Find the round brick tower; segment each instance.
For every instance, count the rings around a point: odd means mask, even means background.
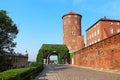
[[[67,14],[66,14],[62,17],[63,21],[63,43],[67,45],[65,46],[67,46],[69,50],[78,50],[80,47],[81,46],[79,42],[77,41],[80,41],[79,38],[81,35],[81,20],[82,16],[81,15],[76,13],[77,12],[70,11],[72,12],[70,12]]]

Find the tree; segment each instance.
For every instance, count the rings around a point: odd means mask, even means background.
[[[15,47],[16,43],[14,42],[13,42],[16,37],[17,33],[18,35],[18,30],[16,24],[13,23],[12,19],[8,16],[6,11],[4,10],[0,10],[0,53],[7,52],[5,51],[10,52],[12,52],[14,47]]]
[[[8,16],[6,11],[4,10],[0,10],[0,70],[3,70],[1,71],[5,70],[12,65],[11,62],[12,61],[8,58],[11,56],[7,56],[6,53],[9,54],[13,52],[15,50],[13,49],[16,45],[16,42],[15,44],[14,39],[15,39],[17,34],[18,34],[18,30],[16,24],[13,23],[12,19]]]

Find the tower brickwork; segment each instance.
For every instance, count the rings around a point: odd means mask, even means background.
[[[65,46],[67,46],[69,50],[74,51],[79,50],[84,47],[84,38],[81,33],[81,20],[82,16],[81,15],[74,12],[69,12],[69,13],[65,15],[62,17],[63,21],[63,43],[67,45]]]

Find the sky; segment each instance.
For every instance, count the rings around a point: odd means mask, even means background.
[[[9,13],[8,14],[17,26],[19,30],[19,32],[16,39],[15,40],[17,43],[15,50],[15,52],[18,52],[24,54],[27,49],[29,56],[29,61],[35,61],[39,50],[41,48],[42,44],[63,44],[63,29],[62,16],[66,14],[71,11],[73,11],[77,13],[82,15],[82,36],[83,34],[86,39],[86,32],[85,34],[86,29],[87,29],[98,20],[101,18],[103,18],[105,16],[108,18],[112,19],[116,19],[120,20],[120,0],[0,0],[0,10],[5,10]]]

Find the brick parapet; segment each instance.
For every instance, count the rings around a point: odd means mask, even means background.
[[[119,33],[115,35],[114,35],[103,40],[87,47],[83,48],[80,50],[74,53],[74,62],[75,60],[74,64],[79,65],[91,67],[96,68],[100,68],[111,69],[115,69],[120,70],[120,33]]]

